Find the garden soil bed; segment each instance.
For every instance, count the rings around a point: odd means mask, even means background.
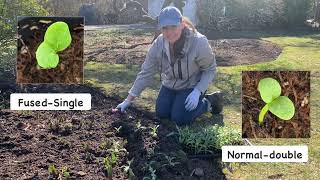
[[[111,149],[118,149],[118,160],[113,168],[113,179],[129,179],[123,168],[129,160],[133,160],[131,166],[137,178],[150,177],[150,167],[155,170],[158,179],[225,179],[221,166],[221,157],[205,158],[190,157],[183,150],[175,136],[166,136],[177,129],[175,125],[168,121],[159,122],[154,118],[154,114],[136,109],[132,107],[127,113],[114,113],[110,110],[120,102],[119,98],[106,97],[100,89],[82,85],[57,86],[39,85],[26,85],[22,87],[15,87],[15,92],[73,92],[92,93],[92,110],[88,111],[18,111],[0,110],[0,179],[41,179],[56,178],[56,176],[50,175],[48,169],[50,165],[54,165],[61,176],[63,168],[67,168],[70,173],[72,179],[107,179],[107,174],[103,167],[103,158],[111,156]],[[151,135],[152,127],[159,125],[156,136]],[[170,157],[172,161],[169,164]]]
[[[62,17],[29,17],[20,20],[18,24],[18,35],[17,70],[17,83],[70,83],[74,84],[83,82],[83,55],[84,25],[83,18],[79,17],[68,18]],[[72,39],[71,45],[66,49],[64,51],[58,52],[59,56],[59,63],[57,67],[52,69],[42,69],[37,65],[36,54],[37,48],[43,41],[46,30],[50,25],[57,21],[63,21],[68,24]]]
[[[85,42],[85,52],[85,61],[93,61],[114,64],[130,64],[141,65],[144,61],[148,50],[154,37],[153,32],[145,33],[138,33],[131,35],[125,34],[131,31],[129,30],[120,30],[110,36],[101,36],[99,33],[100,38],[93,44],[89,47],[88,43],[93,40],[89,39],[97,36],[95,30],[91,31],[86,31],[87,42]],[[232,39],[221,39],[209,40],[210,45],[215,53],[218,66],[228,66],[252,64],[274,60],[282,53],[282,48],[276,44],[266,41],[257,39],[236,38]]]
[[[310,72],[302,71],[274,72],[252,72],[248,71],[242,73],[242,93],[243,91],[242,100],[242,137],[245,138],[310,138]],[[268,111],[265,117],[262,125],[259,125],[258,120],[258,115],[265,103],[261,98],[257,89],[259,80],[266,77],[271,77],[277,80],[280,84],[282,91],[280,96],[286,96],[293,101],[295,109],[295,113],[292,119],[286,121],[282,120]]]

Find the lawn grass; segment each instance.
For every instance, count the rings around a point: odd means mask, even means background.
[[[284,34],[254,33],[255,37],[261,37],[261,39],[275,43],[282,47],[283,51],[276,60],[252,65],[222,67],[218,67],[217,75],[213,84],[209,87],[209,91],[221,90],[228,93],[225,107],[223,113],[223,118],[226,126],[232,127],[241,131],[241,72],[249,70],[265,71],[268,70],[306,70],[311,71],[311,138],[307,139],[249,139],[255,145],[308,145],[309,149],[309,161],[306,163],[249,163],[245,165],[236,166],[233,172],[225,171],[228,178],[233,179],[267,179],[274,175],[281,175],[281,179],[317,179],[320,175],[320,148],[320,123],[317,115],[320,114],[320,72],[318,72],[320,68],[320,33],[316,34],[292,33],[289,35]],[[127,93],[135,79],[136,75],[139,71],[140,67],[135,65],[111,64],[88,62],[85,67],[85,77],[86,81],[98,86],[105,88],[107,95],[118,95],[123,98],[127,97]],[[157,75],[151,87],[146,89],[137,100],[135,105],[141,108],[154,111],[154,106],[160,85],[160,81]],[[200,117],[194,124],[192,128],[209,126],[213,124],[210,120],[208,113]],[[97,37],[92,33],[86,36],[86,41],[90,43],[98,41]],[[110,39],[110,35],[106,31],[102,33],[98,31],[100,40],[105,37]],[[116,34],[111,30],[112,36],[119,35],[123,35],[123,33]]]

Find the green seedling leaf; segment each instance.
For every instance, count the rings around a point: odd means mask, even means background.
[[[287,97],[285,96],[281,96],[277,98],[269,104],[269,110],[275,115],[284,120],[289,120],[294,116],[295,110],[293,102]]]
[[[289,120],[294,116],[295,112],[294,104],[293,103],[288,97],[284,96],[280,96],[281,92],[281,87],[279,83],[275,79],[271,78],[265,78],[261,80],[260,81],[258,85],[258,90],[260,93],[262,100],[267,103],[266,104],[261,110],[259,114],[258,120],[259,124],[263,124],[264,117],[268,110],[272,113],[278,117],[283,120]]]
[[[45,34],[44,39],[44,40],[37,49],[36,54],[37,63],[41,68],[48,69],[57,67],[57,66],[59,62],[59,57],[57,53],[58,52],[65,50],[71,43],[71,36],[68,25],[64,22],[59,21],[54,23],[49,26]]]
[[[38,48],[36,52],[36,56],[37,62],[39,66],[46,69],[53,68],[54,68],[58,65],[59,61],[59,57],[53,49],[47,43],[43,42],[42,42]]]
[[[68,25],[64,22],[58,21],[60,22],[56,22],[50,25],[47,30],[44,37],[44,41],[47,43],[57,52],[65,50],[71,43],[71,36]]]
[[[272,78],[265,78],[261,80],[260,81],[258,85],[258,90],[260,93],[261,97],[264,102],[269,103],[273,101],[275,99],[280,96],[281,92],[281,87],[277,80],[276,80]]]

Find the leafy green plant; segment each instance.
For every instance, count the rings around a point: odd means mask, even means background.
[[[200,131],[195,132],[191,130],[188,126],[183,128],[181,128],[177,127],[179,136],[179,142],[183,145],[187,147],[195,153],[193,154],[200,154],[205,153],[205,154],[209,153],[213,153],[214,150],[221,149],[222,146],[226,145],[241,144],[242,140],[241,139],[241,133],[238,131],[228,127],[227,126],[223,127],[216,125],[208,127],[207,127]]]
[[[217,136],[216,134],[218,141],[216,143],[216,148],[220,148],[225,145],[228,145],[241,144],[242,140],[240,132],[239,132],[232,128],[228,127],[221,127],[217,128]]]
[[[40,67],[46,69],[56,68],[59,62],[59,57],[57,53],[64,50],[68,47],[70,46],[72,40],[68,25],[65,22],[59,21],[50,25],[46,31],[44,38],[44,41],[40,44],[38,48],[37,47],[36,56],[37,62]]]
[[[265,78],[260,80],[258,86],[258,90],[263,101],[266,103],[264,107],[260,111],[258,120],[259,124],[262,124],[264,119],[265,114],[269,111],[278,117],[283,120],[289,120],[293,117],[295,112],[295,108],[293,102],[286,96],[280,96],[281,92],[281,87],[277,80],[276,80],[272,78]]]

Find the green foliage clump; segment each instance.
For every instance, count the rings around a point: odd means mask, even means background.
[[[228,31],[244,29],[260,29],[273,28],[299,26],[303,25],[305,21],[311,13],[312,9],[313,0],[202,0],[197,3],[197,14],[199,21],[199,26],[208,29],[222,31]]]
[[[182,128],[178,128],[179,140],[180,143],[186,146],[191,149],[192,149],[195,154],[209,153],[213,153],[213,151],[220,149],[221,149],[222,146],[227,145],[241,144],[242,143],[241,134],[240,132],[236,130],[229,127],[223,127],[216,125],[207,128],[205,128],[201,131],[196,132],[188,127]]]
[[[6,79],[10,79],[14,80],[14,70],[16,59],[16,45],[15,34],[17,33],[16,29],[17,25],[17,16],[45,16],[49,13],[35,0],[0,0],[0,76]]]

